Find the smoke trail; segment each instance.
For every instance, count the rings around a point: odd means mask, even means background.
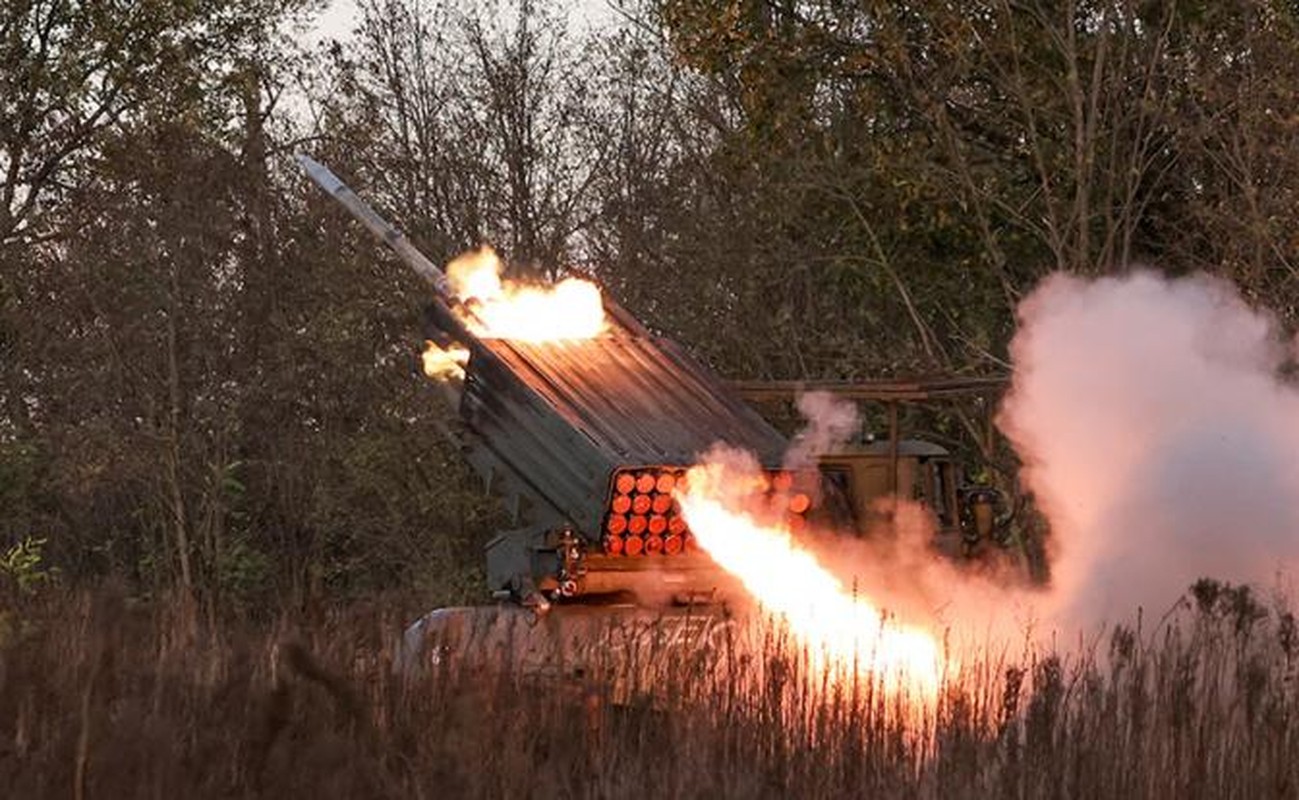
[[[817,457],[826,453],[836,451],[851,440],[861,429],[861,421],[856,405],[836,397],[831,393],[814,391],[798,395],[797,406],[807,425],[798,433],[784,457],[784,466],[791,470],[803,470],[815,468]]]
[[[1199,576],[1267,585],[1299,555],[1299,391],[1278,376],[1290,355],[1271,314],[1249,308],[1230,283],[1204,276],[1171,280],[1141,270],[1126,277],[1087,281],[1062,275],[1052,276],[1020,306],[1018,331],[1012,343],[1013,384],[997,421],[1024,461],[1024,478],[1050,522],[1056,619],[1077,623],[1127,619],[1139,605],[1150,614],[1162,614]]]

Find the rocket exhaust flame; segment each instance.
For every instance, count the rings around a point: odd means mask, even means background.
[[[501,279],[502,262],[490,246],[458,256],[447,267],[447,281],[452,291],[462,302],[455,312],[471,333],[486,339],[511,339],[529,342],[540,342],[591,338],[600,334],[606,326],[602,297],[598,288],[591,282],[574,278],[566,279],[552,286],[524,286]],[[432,341],[426,343],[421,357],[424,374],[434,380],[463,380],[470,351],[458,346],[440,347]]]
[[[451,307],[459,302],[470,310],[459,315],[470,332],[484,338],[518,339],[531,342],[590,338],[602,332],[606,325],[602,298],[598,289],[592,282],[569,278],[551,287],[523,286],[501,280],[501,262],[493,250],[487,247],[462,255],[450,263],[445,274],[425,256],[397,229],[377,213],[326,167],[304,154],[296,154],[296,159],[310,178],[342,205],[378,239],[389,247],[431,285],[439,300]]]
[[[676,491],[682,512],[697,542],[723,568],[735,576],[764,607],[787,625],[796,642],[805,648],[812,666],[837,678],[872,677],[890,689],[907,689],[929,698],[937,691],[941,670],[941,650],[934,636],[920,629],[896,623],[868,599],[846,586],[810,553],[793,539],[788,522],[750,511],[751,490],[761,475],[758,465],[745,453],[715,447],[702,463],[687,472],[687,488]]]
[[[606,323],[600,290],[592,282],[569,277],[551,286],[529,286],[501,279],[502,261],[489,246],[459,256],[447,266],[447,277],[455,293],[473,313],[464,320],[473,333],[484,338],[514,339],[531,342],[594,338],[605,329]]]
[[[438,380],[459,380],[464,378],[464,366],[468,363],[469,351],[463,348],[452,346],[444,349],[431,341],[426,341],[424,350],[421,355],[422,370],[428,378]]]

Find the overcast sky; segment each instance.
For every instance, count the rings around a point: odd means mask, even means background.
[[[321,16],[312,37],[316,39],[338,38],[345,39],[355,25],[357,14],[357,0],[332,0],[329,7]],[[590,25],[599,25],[611,19],[614,14],[605,0],[562,0],[570,8],[573,21]],[[509,6],[508,0],[503,5]]]
[[[352,30],[357,12],[355,0],[334,0],[318,21],[317,34],[320,38],[343,38]]]

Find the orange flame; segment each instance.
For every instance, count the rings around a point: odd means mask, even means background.
[[[468,362],[469,352],[464,348],[452,346],[444,349],[431,341],[426,341],[424,350],[421,355],[422,368],[427,377],[437,380],[464,379],[464,366]]]
[[[734,454],[723,453],[688,471],[686,491],[677,493],[682,512],[699,545],[723,568],[735,576],[760,603],[787,624],[791,633],[806,650],[812,666],[836,676],[873,675],[889,687],[913,689],[931,698],[937,690],[941,668],[939,643],[923,629],[895,624],[867,599],[849,590],[810,553],[796,542],[784,522],[768,521],[735,507],[747,492],[742,486],[751,482],[754,472],[734,464]]]
[[[591,282],[575,278],[567,278],[552,286],[529,286],[501,280],[502,262],[489,246],[459,256],[447,266],[447,276],[457,294],[473,311],[473,319],[466,320],[474,334],[487,338],[515,339],[532,342],[593,338],[605,329],[604,309],[599,289]]]

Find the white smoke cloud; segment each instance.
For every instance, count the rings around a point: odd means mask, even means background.
[[[1012,343],[1013,383],[997,421],[1025,463],[1024,478],[1051,524],[1054,619],[1060,623],[1080,624],[1130,619],[1139,605],[1149,614],[1163,614],[1198,577],[1269,585],[1299,557],[1299,391],[1278,376],[1290,352],[1270,314],[1246,306],[1230,283],[1205,276],[1169,280],[1143,270],[1124,277],[1087,281],[1058,274],[1048,279],[1020,306],[1018,331]]]
[[[906,500],[897,501],[891,523],[862,535],[820,531],[802,541],[840,582],[911,623],[1004,647],[1031,640],[1044,643],[1102,623],[1130,622],[1140,606],[1149,618],[1160,618],[1201,576],[1270,588],[1299,561],[1299,389],[1281,377],[1282,368],[1299,353],[1299,342],[1285,342],[1272,315],[1248,306],[1228,282],[1204,276],[1168,280],[1146,270],[1092,282],[1064,275],[1051,276],[1022,303],[1012,344],[1013,382],[997,420],[1024,462],[1023,481],[1050,522],[1051,586],[1045,592],[1024,586],[1022,572],[1002,563],[970,564],[939,555],[933,546],[933,521],[927,510]],[[786,468],[807,472],[820,454],[837,450],[861,428],[855,406],[822,394],[801,397],[799,407],[809,422],[786,456]],[[735,474],[757,473],[755,460],[728,464]]]
[[[815,469],[817,456],[838,450],[860,432],[862,424],[856,405],[824,391],[813,391],[798,395],[797,407],[807,424],[795,437],[784,457],[784,468],[792,470]]]

